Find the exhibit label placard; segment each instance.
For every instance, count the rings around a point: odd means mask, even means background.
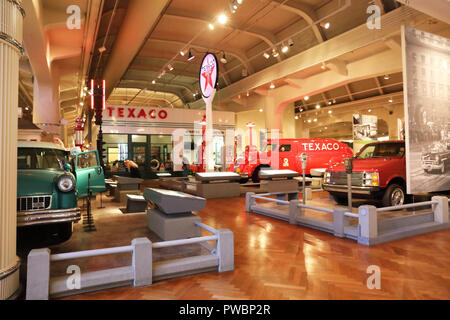
[[[407,193],[412,194],[450,190],[450,68],[450,39],[415,29],[411,27],[403,26],[402,31],[403,75],[404,87],[406,158]]]

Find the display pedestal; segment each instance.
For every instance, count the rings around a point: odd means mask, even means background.
[[[201,237],[201,228],[194,224],[197,222],[201,222],[201,218],[198,216],[190,212],[186,213],[166,214],[157,209],[149,209],[147,212],[147,227],[165,241],[197,237]]]
[[[192,182],[185,182],[185,192],[197,195],[207,199],[215,198],[219,198],[236,197],[240,196],[240,183],[239,185],[240,176],[239,174],[230,172],[208,172],[204,173],[196,173],[195,177],[196,181]]]
[[[201,229],[194,222],[201,222],[201,218],[191,212],[203,209],[206,203],[205,198],[196,197],[182,192],[153,188],[148,188],[144,190],[144,198],[155,206],[155,208],[147,210],[147,224],[148,228],[159,236],[162,240],[175,240],[201,236]]]
[[[160,178],[159,179],[159,186],[162,188],[179,191],[184,192],[185,190],[185,182],[189,179],[185,177],[162,177]]]

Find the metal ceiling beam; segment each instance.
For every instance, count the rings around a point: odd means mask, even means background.
[[[270,48],[275,48],[275,45],[279,42],[275,35],[268,31],[257,27],[251,26],[239,28],[230,24],[231,23],[225,23],[227,24],[216,26],[221,27],[252,36],[260,39],[268,44]],[[185,16],[166,13],[164,17],[200,22],[206,25],[210,24],[214,20],[203,16]],[[278,58],[281,59],[279,55]]]

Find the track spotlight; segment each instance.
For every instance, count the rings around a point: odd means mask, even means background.
[[[168,64],[168,68],[171,72],[174,68],[171,64]]]
[[[228,63],[227,62],[227,60],[224,52],[222,56],[220,59],[220,61],[224,64]]]
[[[186,60],[191,61],[195,58],[195,55],[192,55],[192,53],[190,49],[189,48],[188,55],[188,59]]]
[[[288,46],[283,44],[282,47],[281,51],[284,53],[286,53],[289,49],[289,47]]]
[[[156,80],[152,80],[152,84],[155,84],[156,82]]]
[[[264,58],[269,59],[270,58],[270,54],[266,52],[263,53]]]
[[[288,40],[288,45],[292,47],[294,44],[293,40],[291,39]]]
[[[242,69],[242,73],[241,71],[242,77],[246,77],[248,74],[248,72],[246,68]]]
[[[304,99],[306,101],[310,100],[309,99],[309,96],[305,96]]]
[[[270,89],[274,89],[275,87],[274,83],[271,83],[270,85]]]
[[[272,49],[272,56],[274,57],[278,57],[279,55],[279,53],[274,49]]]
[[[210,23],[208,26],[210,30],[214,30],[214,24]]]
[[[330,25],[330,22],[324,22],[320,23],[320,25],[321,26],[325,29],[329,29]]]
[[[185,56],[186,54],[186,50],[181,50],[180,53],[181,56]]]
[[[321,108],[320,104],[318,104],[314,107],[317,109],[320,109]]]

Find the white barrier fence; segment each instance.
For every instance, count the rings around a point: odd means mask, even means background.
[[[338,237],[344,237],[356,240],[361,244],[371,245],[439,230],[450,228],[448,205],[449,201],[447,197],[439,196],[432,197],[431,201],[408,204],[400,206],[379,208],[369,205],[360,206],[357,213],[348,212],[344,209],[337,208],[333,210],[304,204],[297,200],[283,201],[272,198],[273,194],[256,195],[250,191],[246,196],[246,211],[260,214],[287,221],[292,224],[300,225],[331,233]],[[426,206],[430,206],[430,212],[420,213],[386,219],[379,219],[378,213]],[[304,216],[305,209],[326,213],[334,215],[332,222],[310,216]],[[280,206],[268,205],[255,201],[276,202]],[[350,225],[350,218],[358,219],[355,225]],[[289,210],[284,209],[285,205],[289,205]]]
[[[220,272],[230,271],[234,269],[234,237],[232,232],[227,229],[216,230],[196,221],[198,226],[214,234],[213,235],[193,238],[152,243],[148,238],[139,238],[133,239],[131,245],[117,247],[56,254],[51,254],[48,248],[32,250],[28,255],[27,268],[26,300],[45,300],[51,297],[59,297],[115,287],[132,285],[136,287],[151,285],[153,281],[216,270]],[[113,268],[97,271],[80,273],[79,286],[72,285],[73,275],[51,278],[50,273],[50,263],[53,262],[74,259],[94,257],[103,255],[132,253],[132,266]],[[208,250],[210,254],[153,262],[152,255],[154,249],[164,248],[198,243]],[[216,246],[210,245],[211,240],[215,242]]]

